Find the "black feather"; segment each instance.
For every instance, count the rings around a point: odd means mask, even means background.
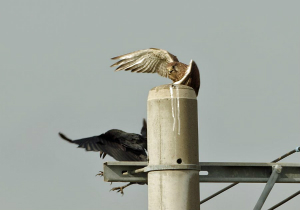
[[[145,118],[143,121],[143,126],[141,130],[141,134],[129,133],[125,132],[121,130],[115,129],[110,130],[98,136],[89,137],[76,140],[72,140],[65,135],[59,132],[59,136],[63,139],[71,143],[77,144],[81,148],[85,148],[86,151],[100,151],[100,158],[104,158],[107,154],[115,159],[119,161],[147,161],[147,155],[145,151],[147,148],[147,124]]]

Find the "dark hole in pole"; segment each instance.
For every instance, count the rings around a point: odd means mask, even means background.
[[[182,163],[182,159],[180,157],[178,160],[177,158],[177,163],[180,164]]]
[[[123,170],[122,173],[123,174],[129,171],[126,170]]]

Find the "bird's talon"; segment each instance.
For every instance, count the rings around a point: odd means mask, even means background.
[[[124,195],[123,188],[124,187],[116,187],[114,188],[113,188],[109,191],[115,191],[119,192],[123,195]]]
[[[94,176],[101,176],[101,178],[104,174],[103,171],[99,171],[99,173]]]

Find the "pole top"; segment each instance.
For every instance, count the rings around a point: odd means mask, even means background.
[[[173,99],[179,98],[196,99],[196,94],[193,88],[185,85],[165,84],[166,85],[161,85],[153,88],[149,91],[148,100],[162,99],[171,98],[169,99],[175,98]]]

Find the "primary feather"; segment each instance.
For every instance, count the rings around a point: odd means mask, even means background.
[[[143,126],[141,130],[141,135],[133,133],[128,133],[121,130],[116,129],[112,129],[98,136],[89,137],[76,140],[72,140],[65,135],[59,132],[59,136],[63,139],[71,143],[77,144],[79,148],[84,148],[88,151],[93,151],[100,152],[100,157],[104,158],[107,153],[110,156],[119,161],[147,161],[147,155],[145,150],[147,149],[147,125],[145,119],[143,122]]]

